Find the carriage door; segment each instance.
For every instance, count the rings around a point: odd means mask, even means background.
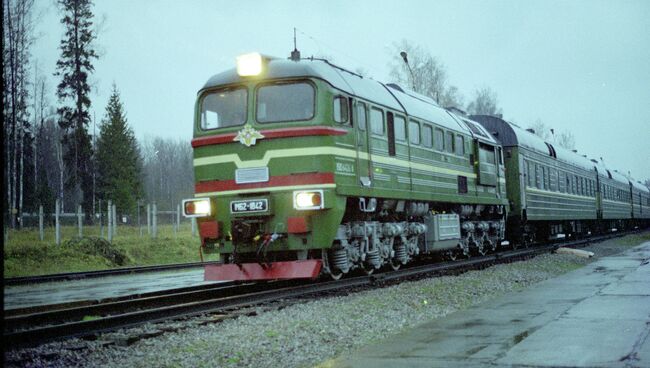
[[[526,199],[527,183],[531,180],[527,177],[530,175],[530,164],[528,160],[524,160],[523,156],[520,154],[518,154],[520,171],[519,176],[520,182],[519,189],[521,205],[521,209],[526,209]]]
[[[367,187],[371,186],[371,171],[370,166],[371,162],[371,158],[368,135],[367,112],[367,107],[365,103],[358,102],[356,105],[356,140],[357,162],[357,167],[358,179],[362,186]]]

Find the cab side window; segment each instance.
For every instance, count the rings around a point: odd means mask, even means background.
[[[366,130],[367,123],[366,106],[366,105],[362,103],[358,103],[357,106],[357,115],[358,125],[360,130]]]
[[[334,99],[333,110],[333,114],[334,120],[338,123],[345,124],[349,122],[348,101],[346,97],[340,96],[336,96]]]

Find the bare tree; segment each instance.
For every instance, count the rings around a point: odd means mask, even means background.
[[[159,208],[170,208],[180,202],[181,199],[192,196],[194,189],[194,180],[192,160],[192,147],[186,140],[179,140],[157,137],[146,137],[142,144],[144,185],[146,200],[158,202]]]
[[[393,44],[391,51],[393,58],[389,64],[390,70],[390,76],[393,81],[426,96],[433,98],[440,105],[444,107],[455,106],[455,107],[462,106],[463,99],[459,92],[457,87],[448,85],[446,68],[439,60],[421,47],[403,39]],[[402,52],[406,53],[408,65],[401,55]]]
[[[533,124],[529,126],[528,130],[532,130],[534,134],[540,137],[545,141],[550,142],[558,146],[566,149],[571,150],[575,149],[575,138],[573,134],[567,130],[557,133],[538,118]]]
[[[473,115],[502,115],[502,110],[498,106],[498,100],[497,95],[495,91],[488,87],[483,87],[475,91],[474,98],[472,101],[470,101],[467,107],[468,112]]]
[[[7,189],[3,192],[5,207],[5,215],[12,227],[16,227],[16,220],[22,218],[24,192],[32,189],[31,175],[25,175],[32,168],[32,156],[32,131],[28,108],[29,90],[29,76],[30,54],[29,50],[34,40],[34,27],[33,16],[34,0],[3,0],[3,36],[2,49],[3,65],[2,69],[3,91],[3,105],[4,155],[5,169],[3,173]]]
[[[543,139],[545,141],[550,141],[552,137],[552,133],[550,128],[540,119],[538,118],[527,130],[531,131],[536,135]]]
[[[557,135],[556,143],[561,147],[566,148],[564,149],[572,150],[576,147],[574,135],[570,132],[565,130]]]

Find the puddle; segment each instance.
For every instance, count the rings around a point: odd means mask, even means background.
[[[528,337],[529,331],[527,330],[513,337],[513,345],[515,345],[522,341],[527,337]]]
[[[516,345],[525,339],[539,328],[540,327],[535,327],[524,331],[514,336],[512,340],[512,346]]]

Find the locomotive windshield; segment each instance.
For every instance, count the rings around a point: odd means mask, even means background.
[[[217,91],[204,96],[201,103],[201,128],[205,130],[235,126],[244,124],[246,120],[247,96],[247,92],[245,88],[237,88],[235,89]]]
[[[256,113],[258,122],[265,123],[305,120],[310,120],[314,115],[315,92],[314,88],[311,84],[304,82],[299,83],[281,84],[277,84],[261,86],[257,92],[257,104]]]

